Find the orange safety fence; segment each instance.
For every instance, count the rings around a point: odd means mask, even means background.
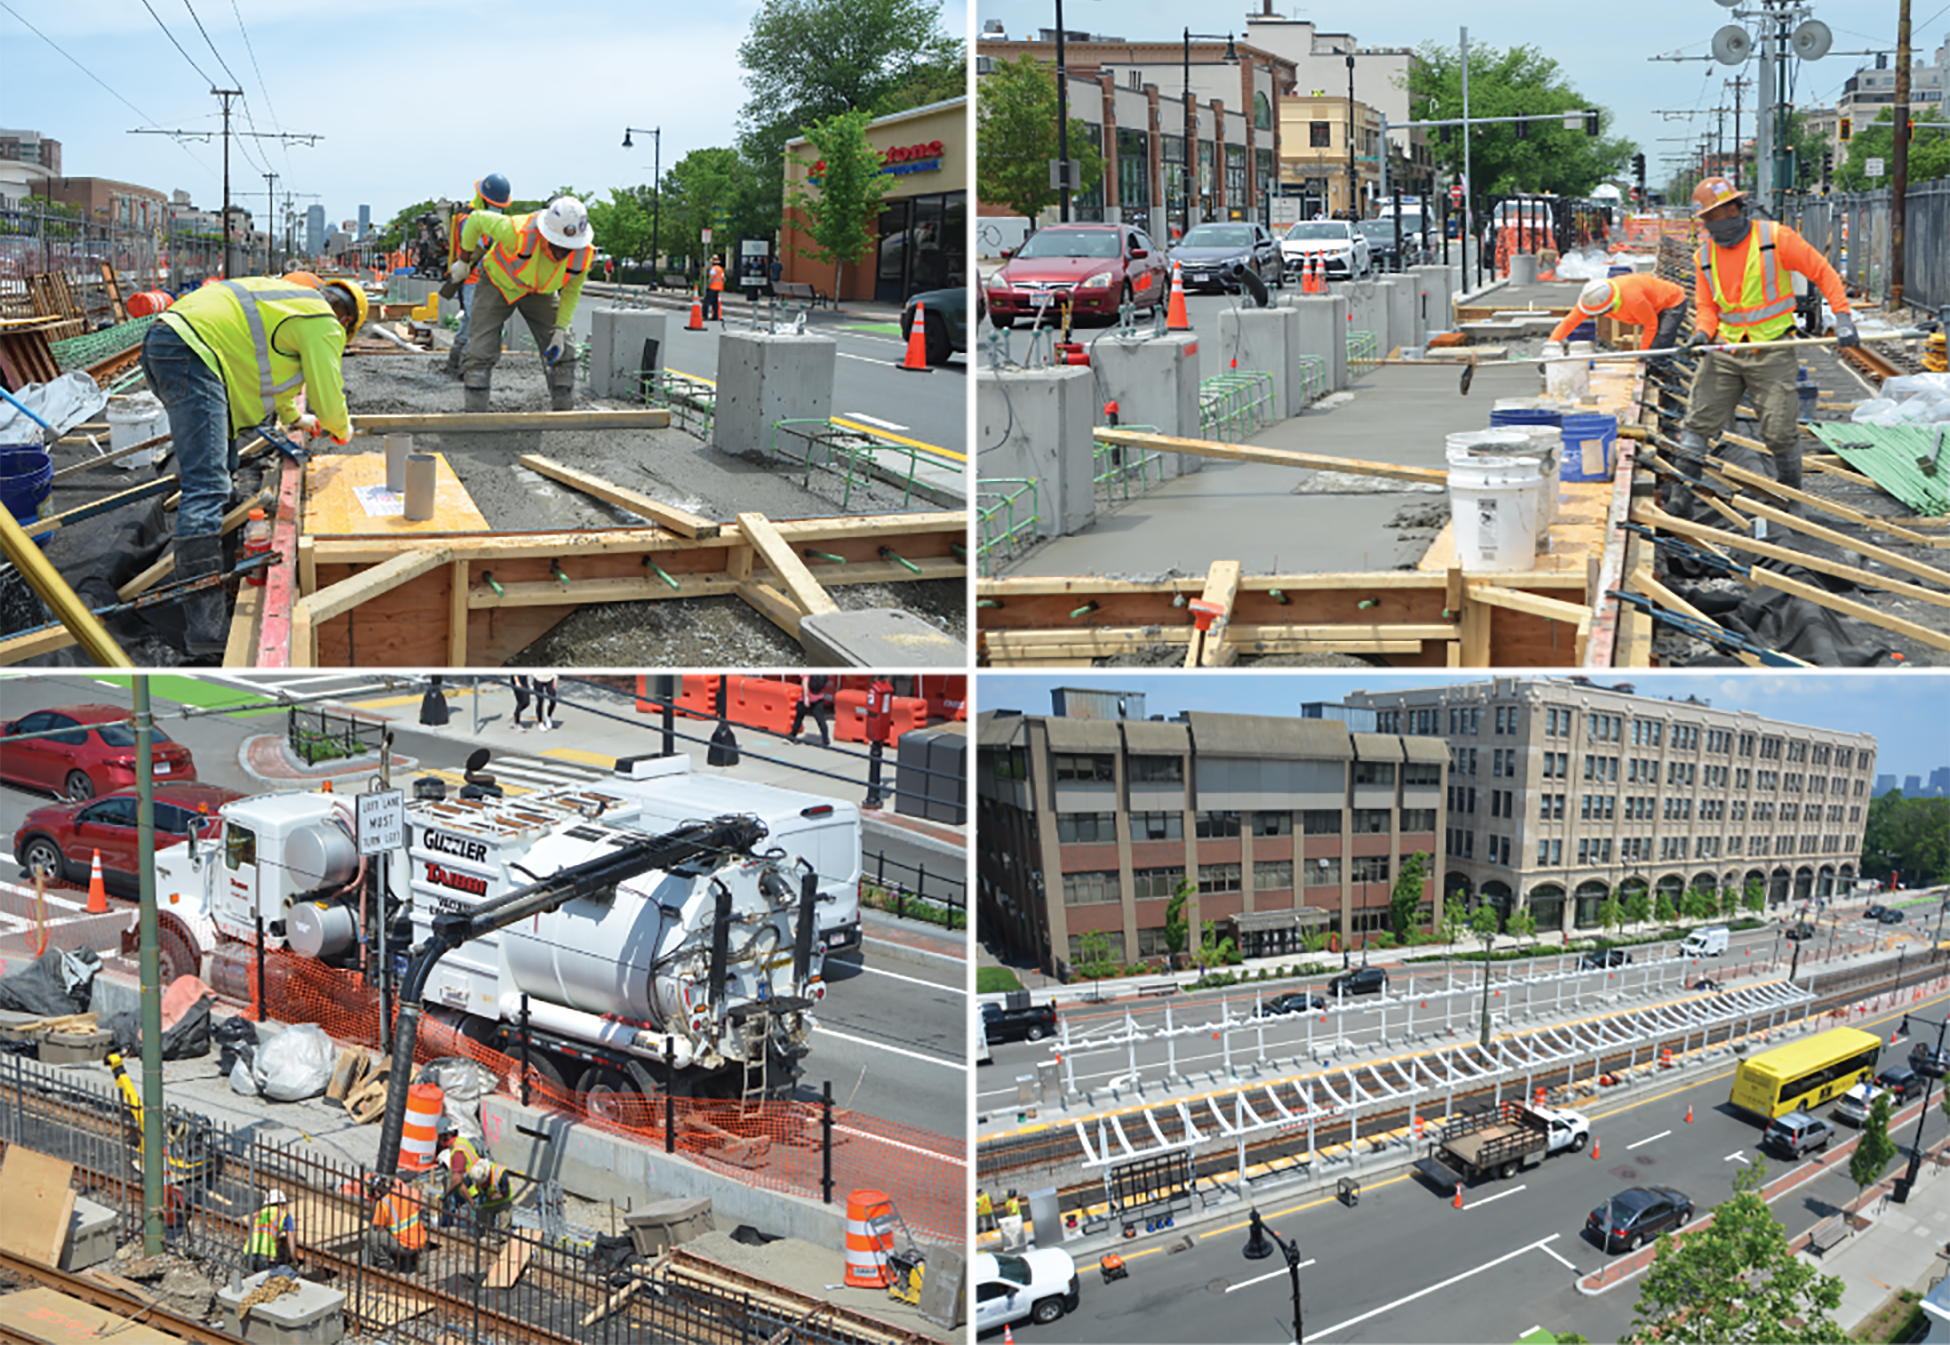
[[[782,735],[789,735],[803,689],[796,676],[684,676],[674,706],[679,717],[717,720],[717,690],[719,681],[725,682],[724,719],[733,724]],[[968,711],[966,675],[928,675],[915,678],[918,695],[892,698],[890,741],[897,741],[901,734],[938,720],[965,721]],[[841,742],[866,743],[866,712],[871,676],[841,675],[828,682],[834,693],[834,737]],[[647,677],[638,677],[636,708],[642,714],[660,713],[660,705],[650,698]]]
[[[596,1108],[583,1106],[575,1093],[545,1080],[530,1061],[528,1105],[576,1116],[582,1123],[661,1146],[669,1140],[683,1157],[749,1185],[817,1200],[822,1197],[822,1105],[814,1103],[647,1097],[632,1092],[607,1096]],[[833,1112],[831,1160],[834,1189],[841,1200],[850,1188],[873,1187],[890,1193],[908,1226],[931,1237],[958,1240],[964,1236],[966,1160],[962,1145],[950,1138],[837,1106]],[[257,1001],[254,949],[226,948],[212,974],[213,988],[283,1022],[314,1022],[335,1040],[376,1048],[379,1041],[379,995],[357,974],[281,951],[270,952],[264,961],[264,1005]],[[499,1093],[520,1097],[520,1056],[505,1054],[464,1036],[443,1021],[423,1018],[414,1053],[418,1064],[453,1055],[471,1058],[496,1075]]]

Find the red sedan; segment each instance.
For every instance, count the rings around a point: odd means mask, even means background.
[[[39,808],[29,813],[13,839],[15,859],[30,873],[38,873],[50,881],[67,880],[78,884],[88,882],[95,850],[101,853],[106,887],[132,893],[138,888],[137,792],[124,790],[96,799]],[[227,802],[243,797],[239,792],[214,785],[186,782],[155,786],[155,843],[157,850],[184,843],[193,828],[200,839],[215,844],[221,828],[218,810]]]
[[[1164,255],[1142,230],[1117,224],[1060,224],[1042,228],[1031,234],[982,288],[991,320],[997,328],[1010,328],[1017,319],[1058,321],[1061,306],[1067,302],[1076,318],[1091,316],[1114,321],[1123,302],[1147,314],[1169,300],[1170,276]]]
[[[44,790],[73,799],[88,799],[117,790],[134,788],[136,781],[135,735],[128,709],[97,703],[65,706],[34,712],[20,719],[0,725],[0,736],[55,732],[52,737],[16,741],[0,746],[0,781]],[[191,752],[158,729],[152,732],[151,763],[157,783],[197,780]]]

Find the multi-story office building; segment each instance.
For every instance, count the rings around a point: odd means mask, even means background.
[[[1420,925],[1431,926],[1443,829],[1446,749],[1437,740],[1359,732],[1336,720],[1188,712],[1173,719],[1121,720],[991,712],[980,715],[978,745],[978,902],[983,937],[1032,955],[1048,973],[1062,977],[1082,953],[1084,936],[1102,933],[1112,959],[1164,958],[1167,904],[1181,881],[1194,884],[1184,915],[1194,931],[1216,921],[1248,957],[1298,952],[1308,933],[1327,932],[1341,947],[1388,928],[1388,903],[1404,861],[1418,852],[1428,856]]]
[[[1645,890],[1679,899],[1687,888],[1746,891],[1758,881],[1773,904],[1843,890],[1856,878],[1877,748],[1874,737],[1768,720],[1752,712],[1639,695],[1629,684],[1608,688],[1574,677],[1543,679],[1498,678],[1483,683],[1351,695],[1347,703],[1375,709],[1379,731],[1442,741],[1449,759],[1442,893],[1489,900],[1505,913],[1526,903],[1540,930],[1594,928],[1607,895]]]

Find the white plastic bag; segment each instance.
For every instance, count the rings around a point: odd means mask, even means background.
[[[295,1101],[323,1094],[329,1083],[338,1050],[321,1028],[313,1023],[288,1027],[256,1052],[253,1074],[263,1096],[274,1101]]]
[[[229,1085],[235,1093],[245,1096],[257,1096],[260,1091],[249,1061],[240,1057],[233,1066],[229,1076]]]

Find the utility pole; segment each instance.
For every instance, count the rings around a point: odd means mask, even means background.
[[[1460,35],[1462,99],[1463,177],[1464,188],[1462,237],[1464,250],[1463,263],[1465,276],[1468,269],[1468,257],[1467,250],[1474,235],[1473,218],[1473,183],[1470,172],[1469,79],[1467,27],[1461,27]],[[1480,243],[1477,250],[1480,275]]]
[[[267,251],[266,274],[276,273],[277,222],[276,215],[275,183],[279,175],[274,172],[267,172],[262,175],[267,181]]]
[[[1726,81],[1734,90],[1734,171],[1728,175],[1736,188],[1740,186],[1739,173],[1741,150],[1742,101],[1742,89],[1751,86],[1753,82],[1737,77],[1730,81]]]
[[[1056,80],[1058,99],[1058,158],[1061,172],[1059,198],[1059,218],[1062,223],[1069,223],[1071,218],[1071,193],[1070,168],[1067,144],[1067,127],[1068,113],[1064,26],[1062,0],[1055,0],[1056,32],[1055,36]]]
[[[1910,0],[1899,0],[1895,81],[1894,87],[1891,216],[1890,303],[1893,308],[1902,305],[1905,285],[1905,247],[1911,81],[1910,26]],[[1916,1166],[1912,1163],[1911,1176],[1913,1181]]]
[[[224,242],[224,259],[223,274],[225,279],[234,278],[232,250],[231,191],[230,164],[230,122],[231,100],[242,96],[242,90],[226,90],[212,87],[211,94],[222,99],[223,131],[223,199],[221,216]]]

